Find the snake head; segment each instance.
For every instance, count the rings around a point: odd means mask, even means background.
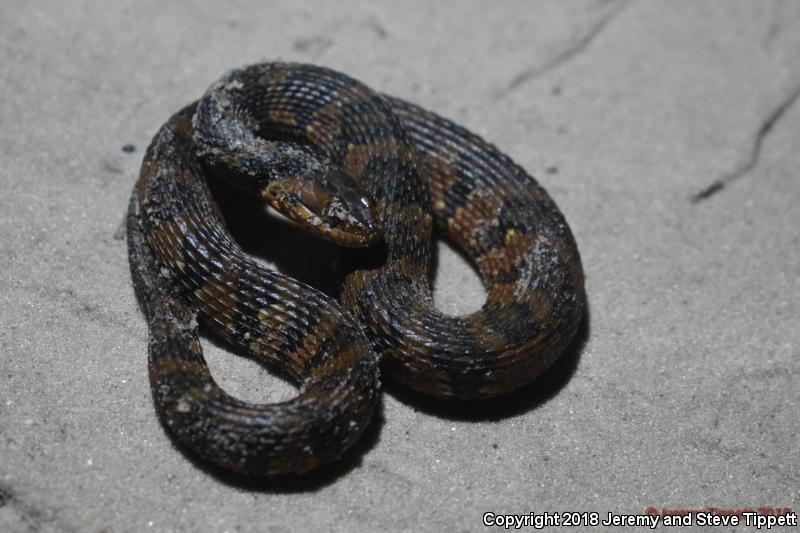
[[[261,192],[263,197],[282,214],[299,223],[313,232],[340,245],[351,247],[360,247],[372,244],[382,237],[383,231],[376,212],[376,207],[365,187],[357,180],[340,170],[332,170],[310,177],[291,176],[273,180]]]

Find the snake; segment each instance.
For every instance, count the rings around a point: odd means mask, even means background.
[[[448,120],[402,99],[377,92],[345,74],[310,64],[266,62],[229,70],[202,97],[174,114],[159,130],[146,151],[127,213],[128,255],[135,293],[149,325],[148,370],[155,408],[164,426],[183,447],[216,466],[249,476],[301,474],[338,459],[356,443],[380,408],[381,379],[387,378],[424,395],[455,401],[481,400],[507,394],[533,381],[562,354],[575,336],[585,309],[584,275],[576,242],[560,209],[532,176],[489,142]],[[253,260],[233,238],[208,184],[210,179],[225,179],[314,234],[345,247],[381,248],[381,264],[354,270],[345,277],[338,299]],[[273,403],[246,402],[226,393],[211,376],[200,344],[200,328],[260,361],[297,386],[296,397]],[[487,293],[484,305],[470,315],[452,316],[437,310],[433,297],[431,262],[436,238],[450,240],[475,264]]]

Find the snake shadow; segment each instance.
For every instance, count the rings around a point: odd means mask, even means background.
[[[312,235],[298,224],[284,217],[266,206],[262,199],[239,190],[222,179],[211,176],[208,181],[209,187],[223,214],[226,226],[236,241],[249,256],[257,262],[267,267],[278,271],[315,288],[331,298],[338,299],[347,274],[360,265],[367,264],[367,268],[381,264],[385,258],[385,249],[381,244],[367,249],[345,249],[336,244]]]

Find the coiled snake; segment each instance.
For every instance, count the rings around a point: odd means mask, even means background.
[[[256,475],[300,473],[337,458],[357,440],[379,405],[379,362],[385,375],[422,393],[450,399],[482,399],[506,393],[531,381],[555,360],[575,334],[584,309],[583,273],[576,244],[562,215],[545,191],[519,166],[482,139],[447,120],[404,101],[376,93],[354,79],[322,67],[266,62],[229,72],[194,103],[175,114],[156,135],[148,149],[129,206],[128,223],[129,256],[134,285],[150,329],[149,374],[158,413],[177,439],[202,457],[231,470]],[[380,268],[354,271],[345,281],[339,302],[283,274],[261,267],[245,255],[228,232],[204,176],[215,173],[260,196],[280,212],[318,234],[346,246],[365,246],[383,239],[387,258]],[[301,386],[297,398],[277,404],[252,404],[229,396],[214,382],[204,360],[198,337],[197,320],[226,341],[267,362]],[[460,318],[443,314],[433,305],[429,266],[434,228],[461,248],[478,266],[488,298],[479,311]]]

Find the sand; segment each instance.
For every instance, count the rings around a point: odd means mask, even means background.
[[[482,531],[484,513],[607,512],[635,514],[654,509],[800,507],[800,386],[800,267],[799,138],[800,134],[800,4],[791,2],[356,2],[264,2],[244,1],[186,4],[149,1],[4,2],[0,7],[0,302],[0,531],[463,531]],[[539,179],[564,211],[582,253],[590,313],[580,340],[550,373],[512,397],[467,409],[425,400],[387,383],[382,415],[344,462],[301,480],[249,484],[209,470],[173,445],[154,412],[146,370],[147,329],[132,291],[124,237],[119,231],[144,150],[161,123],[231,67],[273,59],[313,62],[343,71],[379,90],[410,99],[457,121],[497,144]],[[205,341],[213,375],[231,392],[251,401],[288,398],[294,390],[252,362]],[[446,312],[461,313],[480,307],[484,292],[471,267],[447,246],[440,245],[435,299]],[[319,246],[312,238],[298,237],[281,255],[303,264]],[[264,234],[266,249],[282,235]]]

